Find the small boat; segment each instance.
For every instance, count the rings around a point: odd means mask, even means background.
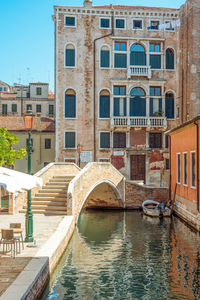
[[[168,207],[164,204],[166,203],[160,203],[156,201],[152,200],[145,200],[142,204],[143,213],[149,216],[156,217],[170,217],[171,215],[171,208]]]

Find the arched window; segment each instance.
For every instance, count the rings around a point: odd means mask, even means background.
[[[145,96],[146,96],[145,92],[142,88],[136,87],[137,88],[133,88],[130,93],[131,96],[130,101],[130,116],[146,116],[146,101]]]
[[[131,46],[130,51],[130,65],[146,65],[146,57],[145,48],[140,44],[135,44]]]
[[[71,67],[75,67],[75,49],[74,45],[70,44],[69,43],[66,47],[65,54],[65,66]]]
[[[167,92],[165,95],[165,115],[167,118],[174,119],[174,94],[171,92]]]
[[[166,50],[166,69],[174,69],[174,53],[173,49],[169,48]]]
[[[100,94],[99,103],[99,118],[110,118],[110,95],[109,91],[105,90],[102,90]]]
[[[70,89],[68,89],[67,91],[66,89],[65,96],[65,118],[75,118],[76,116],[76,94],[74,90]]]
[[[100,64],[101,68],[109,68],[110,66],[110,52],[108,47],[107,46],[103,46],[101,49],[100,58]]]

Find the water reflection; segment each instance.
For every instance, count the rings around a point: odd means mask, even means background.
[[[50,294],[42,299],[81,299],[85,300],[100,299],[140,299],[144,300],[193,299],[200,299],[200,293],[199,289],[200,279],[200,253],[199,249],[200,242],[198,234],[194,232],[179,220],[177,218],[169,219],[153,219],[142,215],[138,212],[98,212],[83,213],[79,220],[78,228],[76,229],[66,253],[66,259],[54,283]]]

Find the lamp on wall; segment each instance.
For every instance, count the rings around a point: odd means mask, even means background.
[[[28,154],[28,174],[31,175],[31,160],[32,148],[31,133],[34,128],[35,124],[35,115],[31,112],[33,111],[29,111],[25,114],[24,115],[24,124],[25,128],[28,133],[28,148],[27,146]],[[31,205],[31,190],[28,190],[28,197],[27,208],[26,217],[25,228],[26,232],[25,241],[28,242],[33,242],[34,238],[33,237],[33,217]]]

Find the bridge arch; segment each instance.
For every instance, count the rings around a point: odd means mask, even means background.
[[[109,163],[92,162],[87,164],[75,178],[70,182],[68,190],[68,202],[67,206],[68,212],[75,216],[76,222],[81,211],[85,206],[89,207],[118,208],[125,208],[125,179],[123,175]]]

